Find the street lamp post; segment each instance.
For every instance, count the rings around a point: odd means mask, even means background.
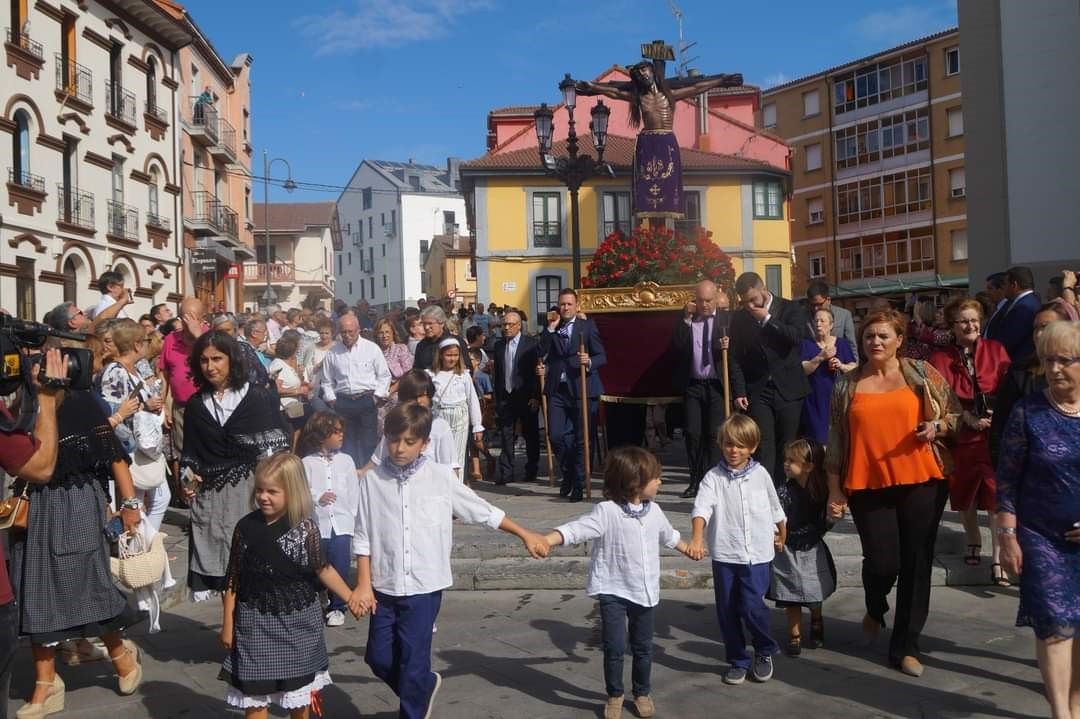
[[[596,159],[586,154],[580,155],[574,115],[576,104],[576,83],[567,72],[559,86],[569,118],[567,148],[568,156],[556,158],[552,155],[553,111],[544,103],[534,113],[539,152],[542,163],[548,175],[557,178],[565,184],[570,192],[571,206],[571,239],[573,286],[578,289],[581,285],[581,251],[578,194],[585,180],[601,172],[611,173],[611,169],[603,160],[610,110],[600,99],[591,111],[591,130],[593,143],[597,153]]]
[[[264,188],[264,226],[266,271],[266,288],[262,298],[262,303],[265,308],[277,302],[277,296],[271,285],[271,246],[269,220],[269,200],[268,195],[270,167],[276,162],[281,162],[286,165],[288,174],[287,178],[282,185],[287,192],[291,193],[296,189],[296,185],[291,176],[291,165],[283,158],[268,159],[267,151],[263,149],[264,167],[263,180]]]

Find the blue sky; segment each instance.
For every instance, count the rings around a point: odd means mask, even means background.
[[[558,100],[557,84],[565,72],[590,80],[613,63],[629,64],[639,59],[639,43],[661,37],[674,46],[679,31],[667,0],[338,0],[312,2],[188,0],[187,7],[226,61],[242,51],[253,54],[253,137],[257,154],[255,175],[261,175],[261,149],[289,160],[296,180],[344,186],[362,158],[408,160],[443,165],[448,155],[471,159],[485,152],[486,112],[495,107]],[[882,3],[849,0],[737,2],[726,0],[677,0],[684,17],[684,38],[698,43],[688,54],[703,73],[742,72],[747,82],[767,87],[956,25],[955,0],[916,0]],[[336,193],[298,191],[290,195],[271,189],[272,200],[315,201],[336,198]],[[272,174],[277,178],[283,171],[279,163]]]

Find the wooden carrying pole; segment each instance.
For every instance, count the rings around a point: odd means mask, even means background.
[[[724,395],[724,403],[725,419],[730,417],[731,411],[730,381],[729,376],[729,355],[728,350],[725,346],[722,350],[722,379]],[[723,334],[726,336],[726,327]]]
[[[556,483],[553,455],[550,434],[550,427],[548,417],[548,404],[545,391],[545,375],[539,375],[541,401],[544,423],[544,433],[548,472],[549,476],[549,487],[554,487]],[[538,357],[537,368],[543,367],[543,360]]]
[[[587,372],[585,364],[579,362],[580,376],[580,386],[582,421],[582,427],[584,442],[584,473],[585,495],[587,499],[591,500],[591,464],[590,441],[589,412],[589,403],[587,379]],[[584,337],[580,337],[579,354],[586,352]]]

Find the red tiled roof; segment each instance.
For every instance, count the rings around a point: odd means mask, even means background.
[[[254,204],[251,218],[258,229],[265,229],[267,224],[272,231],[302,231],[311,226],[329,226],[336,207],[335,202],[316,202],[314,203],[271,203],[267,207],[261,203]],[[264,225],[264,207],[268,208],[268,218]]]
[[[534,112],[541,106],[534,103],[534,105],[528,105],[508,106],[494,109],[489,112],[489,115],[526,115],[531,117]]]
[[[765,170],[780,173],[784,171],[762,161],[686,148],[680,148],[683,170],[714,170],[721,171],[744,170]],[[500,171],[523,170],[538,171],[542,169],[537,148],[530,147],[513,151],[498,153],[490,153],[461,165],[462,171],[489,170]],[[633,165],[635,139],[614,135],[609,135],[603,159],[615,169],[629,171]],[[596,152],[589,134],[579,138],[579,153],[596,157]],[[567,140],[562,140],[554,143],[552,153],[557,157],[567,155]]]
[[[456,238],[449,235],[437,235],[433,237],[433,242],[439,243],[443,250],[445,256],[471,256],[473,250],[471,237],[469,235],[459,234]],[[454,246],[455,238],[458,243],[457,249]]]

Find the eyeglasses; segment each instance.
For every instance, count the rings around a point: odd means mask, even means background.
[[[1067,368],[1079,362],[1080,362],[1080,357],[1076,356],[1068,357],[1057,355],[1053,355],[1041,358],[1041,363],[1047,367],[1052,367],[1059,364],[1062,368]]]
[[[966,326],[974,326],[979,324],[980,320],[976,319],[958,319],[953,321],[953,324],[961,325]]]

